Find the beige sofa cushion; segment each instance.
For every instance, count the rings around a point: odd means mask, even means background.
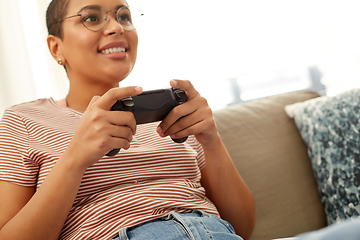
[[[256,223],[254,232],[251,239],[268,239],[293,236],[297,234],[326,226],[326,220],[322,204],[319,197],[306,147],[292,119],[287,116],[284,110],[285,105],[306,100],[319,96],[315,93],[306,91],[294,92],[256,100],[214,111],[214,116],[220,134],[239,172],[253,193],[256,204]]]

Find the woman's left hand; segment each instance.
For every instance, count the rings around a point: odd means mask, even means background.
[[[190,81],[180,80],[171,80],[170,85],[175,88],[184,90],[188,98],[186,102],[174,108],[160,124],[157,129],[158,134],[162,137],[169,136],[174,139],[182,138],[187,136],[194,135],[199,143],[203,145],[211,145],[216,139],[218,137],[216,125],[213,116],[212,111],[209,106],[206,99],[197,92]]]
[[[203,148],[205,157],[206,166],[201,171],[201,185],[206,189],[206,195],[216,206],[222,218],[230,222],[234,228],[237,234],[241,236],[245,239],[249,238],[254,228],[255,222],[255,205],[253,197],[248,187],[239,174],[219,135],[213,116],[212,112],[205,99],[197,92],[189,81],[173,80],[171,86],[185,91],[188,98],[187,102],[173,108],[165,119],[160,124],[157,130],[160,136],[169,136],[175,139],[185,137],[190,135],[194,135]]]

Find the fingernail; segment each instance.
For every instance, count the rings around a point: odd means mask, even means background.
[[[138,92],[142,92],[142,87],[138,86],[136,88],[135,86],[135,91]]]
[[[162,128],[158,126],[157,129],[157,133],[162,137],[164,137],[164,134]]]
[[[174,139],[175,139],[175,134],[170,135],[171,138]]]
[[[179,83],[175,80],[171,80],[172,84],[176,87],[178,84]]]

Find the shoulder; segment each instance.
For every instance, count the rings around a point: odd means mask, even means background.
[[[52,105],[52,99],[48,98],[41,98],[43,99],[39,99],[14,105],[10,107],[5,110],[4,115],[5,116],[10,114],[11,115],[16,114],[20,116],[22,115],[26,115],[30,112],[36,110],[44,109],[48,108]]]
[[[6,130],[3,129],[8,129],[8,131],[13,132],[17,129],[18,130],[25,131],[26,133],[25,126],[24,128],[25,124],[24,122],[29,118],[27,117],[33,115],[30,113],[34,110],[31,109],[36,109],[37,104],[38,105],[43,106],[46,101],[46,99],[39,99],[37,100],[14,105],[6,109],[1,118],[0,125],[0,131],[1,133]]]
[[[31,102],[26,102],[14,105],[6,109],[2,116],[2,119],[0,120],[4,121],[8,119],[19,118],[24,115],[30,111],[40,103],[44,104],[45,100],[46,99],[37,99],[39,100],[29,101]]]
[[[37,127],[45,126],[52,127],[56,127],[56,125],[76,125],[80,117],[80,115],[70,109],[60,107],[56,103],[52,98],[45,98],[36,100],[15,105],[5,110],[0,122],[0,126],[3,125],[7,125],[12,126],[16,125],[20,126],[21,125],[28,129],[29,128],[34,129]]]
[[[52,99],[48,98],[41,98],[43,99],[39,99],[31,101],[18,104],[14,105],[9,108],[5,110],[5,114],[7,112],[16,112],[20,114],[24,113],[25,114],[31,111],[44,109],[48,109],[49,107],[53,106],[53,102]]]
[[[9,118],[19,118],[24,120],[28,119],[29,120],[43,120],[45,121],[51,119],[62,119],[66,116],[70,116],[73,118],[78,119],[81,114],[71,109],[62,107],[57,104],[52,98],[44,98],[35,100],[14,105],[10,108],[6,109],[3,115],[3,119]]]

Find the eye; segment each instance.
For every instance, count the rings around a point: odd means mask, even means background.
[[[131,22],[131,16],[128,14],[124,14],[120,15],[118,20],[120,21],[124,21]]]
[[[91,22],[100,21],[99,17],[96,15],[89,15],[91,16],[87,16],[82,19],[83,22]]]
[[[103,9],[98,7],[99,6],[90,6],[86,8],[85,8],[82,13],[81,15],[82,19],[82,22],[91,23],[102,21],[102,18],[103,20],[105,14]]]

